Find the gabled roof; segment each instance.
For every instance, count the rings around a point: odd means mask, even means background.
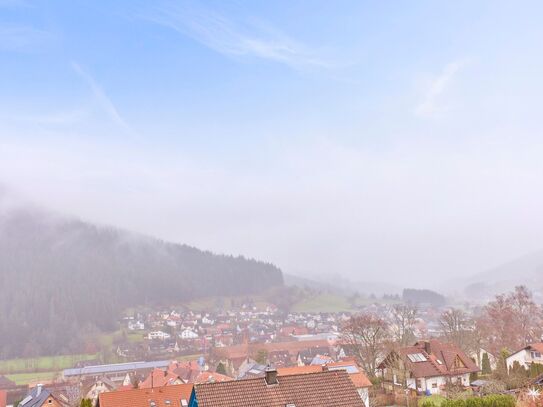
[[[395,355],[399,355],[408,370],[414,378],[444,376],[452,376],[478,372],[480,370],[472,360],[459,348],[453,344],[443,343],[437,340],[416,342],[415,345],[401,348],[396,352],[392,352],[379,366],[381,369],[389,366]],[[418,359],[413,355],[422,355]]]
[[[343,371],[327,371],[318,373],[302,374],[277,377],[277,384],[268,385],[265,378],[261,378],[227,382],[197,385],[194,389],[194,394],[198,402],[198,407],[237,407],[241,406],[262,407],[284,407],[290,405],[298,407],[365,407],[363,403],[347,373]]]
[[[31,390],[29,394],[19,403],[19,407],[41,407],[46,401],[50,396],[56,400],[60,403],[63,404],[63,403],[52,395],[50,391],[46,389],[41,386],[37,386]]]
[[[181,384],[148,389],[138,389],[122,391],[107,392],[99,395],[99,407],[150,407],[152,401],[156,407],[185,407],[189,402],[193,386],[192,384]],[[183,399],[187,404],[181,404]]]
[[[524,350],[529,351],[534,351],[539,352],[543,354],[543,343],[539,342],[540,343],[533,343],[522,348],[513,353],[508,357],[510,357]]]
[[[8,389],[16,386],[16,383],[7,378],[6,376],[0,375],[0,389]]]
[[[160,387],[175,384],[180,384],[174,382],[178,381],[182,382],[178,374],[171,371],[165,372],[163,369],[155,368],[144,381],[140,383],[139,388],[145,388]]]

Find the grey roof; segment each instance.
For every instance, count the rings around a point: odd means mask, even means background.
[[[155,361],[151,362],[135,362],[93,366],[89,366],[81,368],[77,368],[65,369],[63,372],[64,377],[88,375],[98,375],[110,373],[124,372],[128,372],[142,369],[165,368],[170,364],[170,361]]]
[[[42,388],[41,386],[36,386],[38,387],[33,388],[29,394],[19,403],[18,407],[28,407],[41,406],[50,395],[51,393],[47,390]]]

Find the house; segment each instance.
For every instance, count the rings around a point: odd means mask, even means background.
[[[158,387],[147,389],[138,389],[122,391],[116,391],[99,394],[97,407],[186,407],[188,406],[193,387],[193,384],[180,384],[170,386]]]
[[[363,371],[354,360],[346,360],[338,362],[330,363],[323,368],[329,371],[343,370],[347,372],[365,406],[366,407],[370,406],[369,394],[369,390],[372,385],[371,381],[369,379]]]
[[[49,390],[45,389],[42,385],[38,385],[32,389],[28,395],[19,403],[18,407],[67,407],[67,404],[59,399],[60,398],[54,396]]]
[[[95,381],[93,381],[83,389],[83,396],[84,398],[92,400],[94,406],[96,404],[99,394],[106,392],[112,391],[116,390],[119,386],[117,385],[105,376],[103,376]]]
[[[330,357],[330,351],[328,347],[321,346],[319,347],[311,347],[305,350],[301,350],[298,354],[297,359],[297,363],[299,366],[308,365],[312,362],[314,358],[318,356],[323,357]]]
[[[16,383],[7,378],[7,377],[0,375],[0,389],[10,389],[16,387]]]
[[[204,371],[198,374],[194,380],[194,384],[210,383],[217,382],[231,381],[235,379],[230,377],[216,372]]]
[[[331,371],[283,376],[278,376],[276,369],[268,369],[264,377],[252,379],[195,385],[190,400],[190,407],[237,407],[241,406],[264,407],[365,407],[347,373],[343,371]]]
[[[497,358],[491,353],[485,349],[481,348],[480,347],[477,351],[473,352],[469,355],[471,359],[475,361],[476,365],[482,370],[483,368],[482,363],[483,365],[483,360],[486,354],[489,360],[489,362],[491,370],[495,370],[497,367]]]
[[[171,385],[184,384],[183,380],[175,373],[171,370],[165,371],[158,368],[154,368],[144,381],[141,382],[138,387],[142,389],[167,386]]]
[[[535,363],[539,364],[543,364],[543,343],[534,343],[523,348],[515,352],[506,358],[506,364],[509,371],[517,361],[523,368],[529,369],[531,364]]]
[[[162,339],[160,340],[168,339],[170,338],[170,334],[167,333],[162,331],[152,331],[148,333],[148,339],[152,340],[155,339]]]
[[[411,346],[400,348],[399,350],[390,352],[377,368],[381,373],[385,389],[392,390],[396,387],[405,387],[418,393],[433,394],[440,394],[446,384],[455,384],[466,387],[470,385],[469,374],[479,372],[479,368],[466,354],[455,345],[441,342],[437,340],[420,341]]]
[[[6,407],[7,405],[7,392],[4,390],[0,390],[0,407]]]
[[[179,336],[182,339],[196,339],[199,337],[198,334],[191,329],[187,328],[180,333]]]
[[[128,324],[128,329],[132,331],[137,330],[144,330],[145,328],[145,324],[141,321],[129,321]]]

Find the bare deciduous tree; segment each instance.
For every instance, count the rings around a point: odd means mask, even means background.
[[[389,338],[388,323],[380,317],[367,313],[352,316],[343,328],[343,339],[347,344],[351,345],[359,361],[366,371],[367,374],[374,378],[378,360],[383,356],[386,342]]]
[[[416,339],[414,332],[414,328],[417,318],[418,310],[416,305],[408,304],[395,304],[389,308],[390,310],[392,322],[391,329],[392,339],[401,346],[407,346]]]

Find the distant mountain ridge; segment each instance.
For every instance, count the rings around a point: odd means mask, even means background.
[[[465,293],[470,296],[480,297],[484,296],[488,297],[497,294],[509,291],[517,285],[525,285],[532,290],[536,290],[535,294],[539,296],[543,290],[543,282],[541,276],[543,276],[543,249],[517,258],[483,272],[477,274],[464,281]]]
[[[0,322],[0,358],[15,356],[80,351],[86,331],[115,329],[118,315],[123,309],[137,305],[177,303],[205,296],[228,295],[243,295],[260,292],[270,287],[283,285],[282,271],[274,265],[242,257],[218,255],[184,245],[170,243],[110,227],[104,227],[55,215],[33,208],[4,208],[0,205]]]

